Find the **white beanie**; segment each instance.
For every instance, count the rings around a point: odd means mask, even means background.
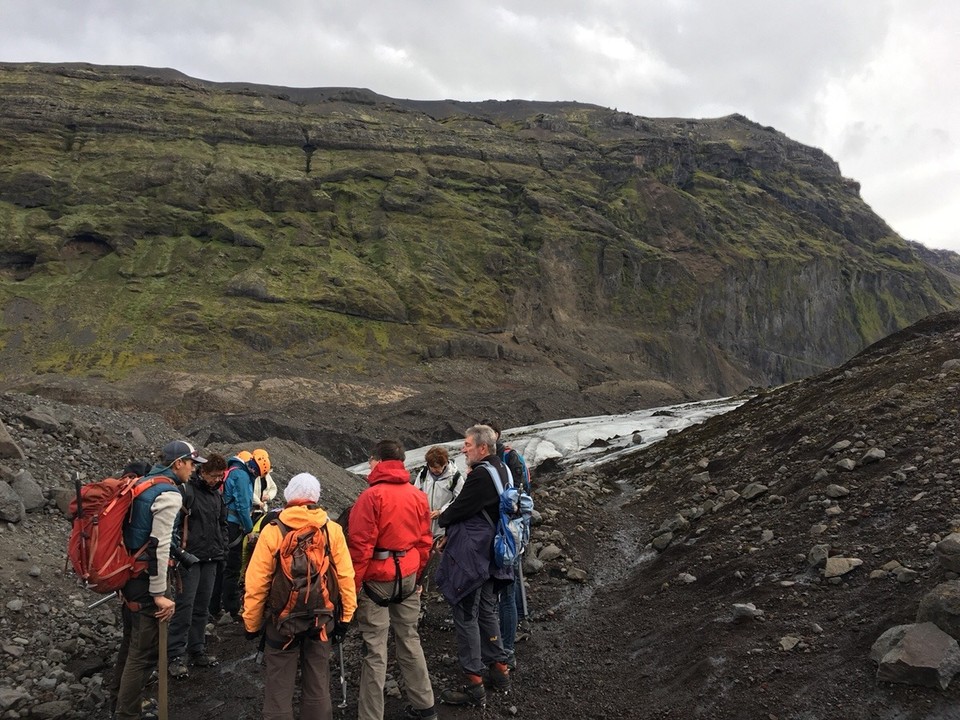
[[[300,473],[291,478],[284,491],[284,497],[287,503],[291,503],[299,501],[307,501],[311,503],[315,503],[319,501],[321,489],[320,484],[317,478],[311,474],[307,473]]]

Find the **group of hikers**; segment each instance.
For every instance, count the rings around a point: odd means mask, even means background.
[[[143,549],[147,567],[122,587],[124,633],[111,692],[115,719],[141,719],[141,693],[159,659],[159,673],[183,679],[191,666],[210,667],[219,661],[206,651],[206,628],[209,621],[241,621],[247,638],[257,643],[265,669],[263,715],[266,720],[292,720],[298,666],[300,673],[300,719],[331,719],[330,662],[332,651],[355,625],[364,643],[357,705],[360,720],[383,720],[389,632],[393,630],[396,656],[408,702],[403,716],[412,720],[437,718],[436,703],[483,706],[489,689],[508,692],[516,663],[514,643],[525,609],[519,554],[508,563],[496,562],[494,547],[503,487],[520,486],[529,492],[529,478],[522,456],[502,444],[498,424],[476,424],[465,431],[462,450],[469,470],[459,473],[444,447],[429,448],[424,469],[411,478],[401,443],[382,439],[371,449],[366,489],[335,522],[321,505],[321,482],[309,472],[292,476],[283,491],[284,507],[268,507],[277,493],[267,452],[259,449],[227,458],[214,452],[203,458],[191,444],[179,439],[164,445],[158,464],[130,463],[123,472],[140,478],[122,540],[129,549]],[[435,695],[418,632],[424,588],[432,582],[450,605],[462,682]]]

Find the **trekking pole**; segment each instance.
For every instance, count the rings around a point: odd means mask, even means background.
[[[111,593],[88,605],[86,609],[93,609],[103,604],[104,604],[117,597],[117,593]]]
[[[168,660],[167,656],[168,638],[168,622],[158,619],[159,625],[158,677],[158,720],[168,720],[167,688],[168,676]]]
[[[347,682],[345,674],[345,667],[343,649],[343,641],[338,646],[340,669],[340,682],[342,694],[342,699],[337,708],[344,709],[347,707]]]
[[[516,568],[516,575],[515,582],[519,582],[521,602],[521,609],[523,617],[526,619],[528,615],[527,600],[526,590],[523,582],[522,563],[522,554]]]
[[[262,665],[264,660],[265,642],[266,642],[265,633],[265,625],[261,630],[259,643],[257,652],[255,656],[255,664]]]
[[[80,472],[75,470],[72,474],[76,495],[77,510],[74,517],[76,518],[82,516],[82,506],[81,485]]]
[[[74,483],[76,498],[76,512],[72,519],[73,526],[76,528],[78,522],[82,516],[82,499],[80,474],[79,471],[74,471],[71,476]],[[82,531],[79,535],[81,557],[86,557],[86,536]],[[66,575],[70,562],[69,554],[65,560],[64,571]]]

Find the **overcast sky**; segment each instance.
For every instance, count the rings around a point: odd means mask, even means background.
[[[171,67],[197,78],[302,87],[355,86],[400,98],[477,100],[510,98],[583,101],[652,117],[714,117],[738,112],[804,143],[820,147],[839,162],[843,175],[860,181],[862,197],[902,236],[936,247],[960,251],[960,5],[956,0],[399,0],[0,0],[0,61],[84,62]]]

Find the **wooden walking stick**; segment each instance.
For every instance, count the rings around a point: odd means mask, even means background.
[[[158,668],[158,716],[159,720],[168,720],[168,695],[167,691],[168,675],[168,660],[167,656],[168,638],[168,622],[163,620],[158,620],[159,624],[159,645]]]

